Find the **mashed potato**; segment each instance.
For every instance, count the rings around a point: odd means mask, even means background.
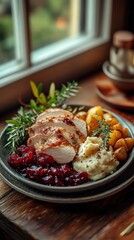
[[[112,148],[110,148],[107,150],[102,148],[103,141],[101,138],[93,137],[87,137],[86,141],[80,145],[80,147],[77,155],[73,162],[73,168],[78,172],[79,172],[83,171],[88,173],[89,179],[93,180],[97,180],[103,178],[108,175],[113,173],[116,169],[119,164],[119,163],[114,157],[113,153]]]

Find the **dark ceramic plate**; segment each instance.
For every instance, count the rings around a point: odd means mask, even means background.
[[[20,175],[8,164],[7,159],[9,155],[9,151],[10,151],[9,147],[5,147],[5,145],[7,141],[7,128],[5,128],[1,135],[0,144],[0,163],[2,166],[6,171],[9,174],[17,180],[33,188],[43,191],[55,192],[62,193],[68,193],[79,192],[97,188],[106,184],[114,180],[126,170],[134,160],[134,148],[131,152],[127,160],[117,171],[110,175],[100,180],[96,181],[90,181],[87,183],[77,186],[61,187],[53,186],[49,186],[34,182],[30,180],[25,178]],[[125,127],[129,129],[129,135],[132,137],[134,137],[134,133],[132,124],[123,118],[116,114],[112,112],[112,115],[117,118],[118,121]],[[89,109],[89,107],[85,106],[85,110]],[[76,104],[75,106],[72,107],[76,107]],[[105,111],[109,112],[106,110],[105,110]]]

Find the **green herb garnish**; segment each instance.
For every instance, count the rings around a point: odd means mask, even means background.
[[[98,129],[94,130],[91,136],[96,137],[94,136],[99,136],[103,139],[104,145],[103,143],[104,148],[106,148],[107,150],[108,146],[108,142],[110,137],[110,133],[113,131],[110,129],[111,125],[106,123],[105,120],[100,120],[99,122],[98,120],[99,125]]]
[[[18,111],[16,116],[14,117],[10,120],[6,120],[6,123],[8,123],[8,127],[7,131],[8,137],[6,146],[9,145],[11,145],[12,151],[15,152],[17,147],[21,144],[26,142],[26,141],[28,137],[28,129],[35,121],[38,114],[34,109],[29,111],[28,111],[22,107],[18,110]]]

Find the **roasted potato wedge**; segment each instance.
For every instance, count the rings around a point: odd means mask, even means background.
[[[115,129],[116,130],[114,130],[109,134],[110,138],[109,136],[109,142],[108,140],[109,146],[110,144],[113,148],[118,139],[122,138],[122,134],[123,135],[120,131]]]
[[[129,136],[129,133],[128,128],[123,128],[123,137],[125,138]]]
[[[123,133],[123,128],[122,124],[118,122],[119,123],[117,123],[114,125],[112,127],[113,130],[118,130]]]
[[[126,143],[127,147],[129,151],[132,150],[133,146],[134,148],[134,139],[129,137],[128,137],[124,139]]]
[[[103,120],[102,119],[101,117],[97,115],[93,115],[92,117],[91,115],[89,119],[89,115],[86,120],[87,125],[89,125],[89,134],[92,134],[93,131],[99,128],[99,120]]]
[[[116,124],[118,124],[118,121],[115,119],[117,118],[115,118],[109,113],[104,113],[103,117],[106,123],[111,125],[111,127]]]
[[[117,160],[119,161],[123,161],[127,160],[128,155],[126,150],[125,146],[123,146],[119,148],[114,151],[114,154]]]
[[[121,138],[117,140],[114,146],[114,149],[117,149],[121,147],[125,147],[126,149],[126,151],[128,151],[128,147],[124,138]]]
[[[129,137],[127,138],[121,138],[118,140],[117,141],[114,146],[114,149],[117,149],[124,146],[126,148],[126,152],[127,151],[133,150],[132,149],[134,146],[134,139],[133,139]]]
[[[94,115],[98,115],[102,117],[103,117],[103,110],[101,106],[97,106],[90,108],[87,113],[87,115],[92,115],[90,116]]]

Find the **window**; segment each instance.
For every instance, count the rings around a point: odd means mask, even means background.
[[[4,86],[20,78],[16,73],[23,74],[28,74],[28,71],[35,71],[42,68],[46,68],[86,51],[91,48],[95,47],[108,41],[109,37],[109,30],[111,7],[111,0],[107,1],[103,0],[42,0],[38,1],[32,0],[2,0],[0,4],[0,53],[0,85]],[[99,16],[101,12],[103,15]]]
[[[19,96],[23,96],[23,100],[28,100],[30,96],[30,90],[29,81],[42,82],[45,86],[46,91],[52,81],[55,82],[57,87],[68,81],[77,80],[84,75],[101,66],[101,65],[108,55],[110,35],[112,8],[113,0],[28,0],[0,0],[0,23],[3,27],[0,27],[0,92],[1,100],[0,111],[4,111],[17,105]],[[116,19],[116,26],[119,20]]]

